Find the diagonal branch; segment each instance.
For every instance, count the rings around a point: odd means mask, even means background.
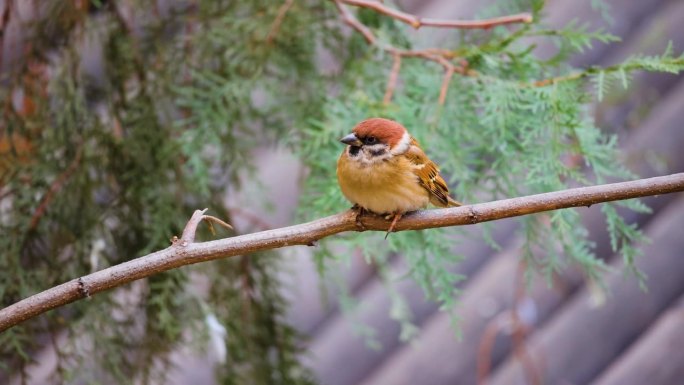
[[[389,76],[383,101],[384,104],[389,104],[392,98],[396,85],[398,79],[399,73],[401,66],[401,55],[396,52],[393,55],[393,63],[391,71]]]
[[[342,4],[341,0],[335,0],[334,2],[344,22],[352,28],[356,30],[363,35],[368,44],[374,45],[377,41],[377,39],[371,30],[367,26],[362,23],[355,17],[351,11]]]
[[[175,242],[168,248],[70,281],[46,290],[0,310],[0,332],[50,310],[124,284],[172,269],[191,264],[255,252],[296,245],[312,245],[318,240],[335,234],[363,229],[387,232],[390,223],[381,216],[367,215],[357,218],[356,211],[349,210],[344,212],[302,224],[207,242],[195,243],[188,238],[188,242]],[[632,181],[569,189],[560,191],[451,208],[419,211],[405,215],[396,225],[395,231],[417,230],[441,227],[465,225],[571,207],[589,206],[599,203],[684,191],[684,173]],[[200,223],[197,219],[203,217],[203,212],[198,211],[190,221]],[[357,219],[361,222],[362,226],[357,226]]]
[[[266,38],[266,43],[271,44],[275,38],[284,19],[286,14],[293,4],[295,0],[286,0],[284,4],[279,8],[276,18],[272,24],[268,34]]]

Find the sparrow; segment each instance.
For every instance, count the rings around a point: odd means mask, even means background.
[[[430,203],[439,207],[453,207],[463,205],[450,197],[447,185],[440,173],[438,167],[425,153],[416,139],[409,134],[405,127],[396,121],[380,118],[370,118],[357,124],[350,134],[340,139],[346,146],[337,162],[337,179],[343,195],[359,209],[359,215],[365,210],[393,219],[386,236],[392,231],[403,214],[426,207]]]

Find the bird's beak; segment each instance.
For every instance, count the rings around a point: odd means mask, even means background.
[[[360,147],[363,143],[355,136],[356,135],[352,133],[348,135],[339,140],[345,144]]]

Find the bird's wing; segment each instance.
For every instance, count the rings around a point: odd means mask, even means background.
[[[439,173],[439,169],[435,163],[428,158],[416,140],[413,137],[409,149],[405,154],[407,158],[414,166],[413,171],[419,178],[419,182],[430,194],[430,201],[437,206],[445,207],[461,205],[449,197],[449,191],[446,183]]]

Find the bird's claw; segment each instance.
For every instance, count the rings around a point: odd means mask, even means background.
[[[391,224],[386,233],[385,238],[386,240],[389,235],[394,229],[397,223],[402,216],[404,214],[400,213],[394,213],[396,214],[389,215],[385,217],[388,221],[393,215],[394,218]]]

